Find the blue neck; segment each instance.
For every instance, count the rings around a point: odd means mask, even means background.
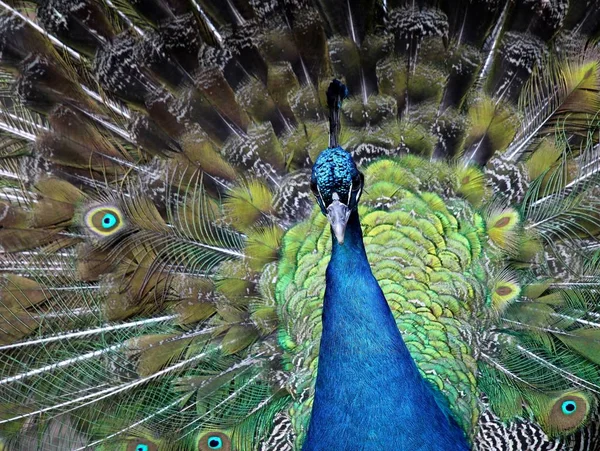
[[[327,269],[323,316],[323,329],[319,354],[319,362],[314,403],[307,437],[303,451],[332,450],[439,450],[452,451],[469,449],[464,434],[445,409],[438,404],[428,383],[422,378],[403,341],[385,297],[372,273],[366,256],[358,214],[355,210],[349,219],[343,245],[339,245],[334,237],[331,259]]]

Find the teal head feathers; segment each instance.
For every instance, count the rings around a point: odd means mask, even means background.
[[[364,182],[364,176],[357,168],[350,154],[340,147],[326,149],[320,154],[312,169],[311,188],[323,213],[328,219],[339,243],[343,244],[346,225],[352,211],[356,209],[361,195]]]

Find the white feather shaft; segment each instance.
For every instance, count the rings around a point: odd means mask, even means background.
[[[207,356],[210,352],[205,352],[163,369],[149,376],[141,378],[133,382],[125,383],[115,387],[111,387],[94,393],[76,398],[57,404],[39,409],[35,411],[5,419],[0,420],[0,424],[2,424],[39,415],[43,413],[80,403],[76,408],[80,408],[90,404],[131,389],[186,366],[193,362],[201,359]]]
[[[600,387],[585,380],[557,366],[532,352],[520,345],[515,346],[520,352],[543,365],[568,380],[584,387],[595,393],[600,394]]]
[[[0,385],[3,385],[18,381],[33,376],[53,371],[57,369],[66,367],[75,363],[95,358],[116,350],[126,345],[122,343],[120,344],[111,346],[107,348],[82,354],[76,357],[68,359],[42,367],[0,380]]]
[[[16,348],[43,344],[75,338],[110,332],[117,330],[149,325],[152,324],[171,320],[177,317],[174,315],[167,315],[164,316],[137,321],[129,323],[110,325],[93,329],[71,332],[67,333],[25,342],[10,344],[11,345],[0,346],[0,351],[4,351]]]
[[[48,33],[42,28],[33,21],[22,14],[17,10],[13,8],[6,3],[4,1],[0,0],[0,6],[17,16],[37,31],[46,37],[56,46],[66,51],[77,60],[81,60],[81,55],[77,52],[64,44],[57,38]]]

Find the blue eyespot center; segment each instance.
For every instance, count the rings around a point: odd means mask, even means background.
[[[221,438],[217,436],[210,436],[207,441],[208,445],[210,449],[216,449],[214,450],[221,449],[223,446],[223,442]]]
[[[577,406],[575,402],[571,400],[568,400],[563,402],[561,407],[562,411],[565,415],[570,415],[576,412],[577,408]]]
[[[140,443],[136,447],[136,451],[149,451],[149,449],[148,445]]]
[[[105,214],[102,219],[102,227],[106,229],[108,229],[116,225],[117,221],[117,220],[116,216],[112,213],[105,213]]]

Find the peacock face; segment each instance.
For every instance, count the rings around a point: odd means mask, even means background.
[[[357,208],[364,182],[364,176],[357,168],[350,154],[340,147],[325,149],[319,156],[313,166],[311,178],[311,187],[323,214],[327,216],[339,243],[343,244],[346,225],[351,211]]]

